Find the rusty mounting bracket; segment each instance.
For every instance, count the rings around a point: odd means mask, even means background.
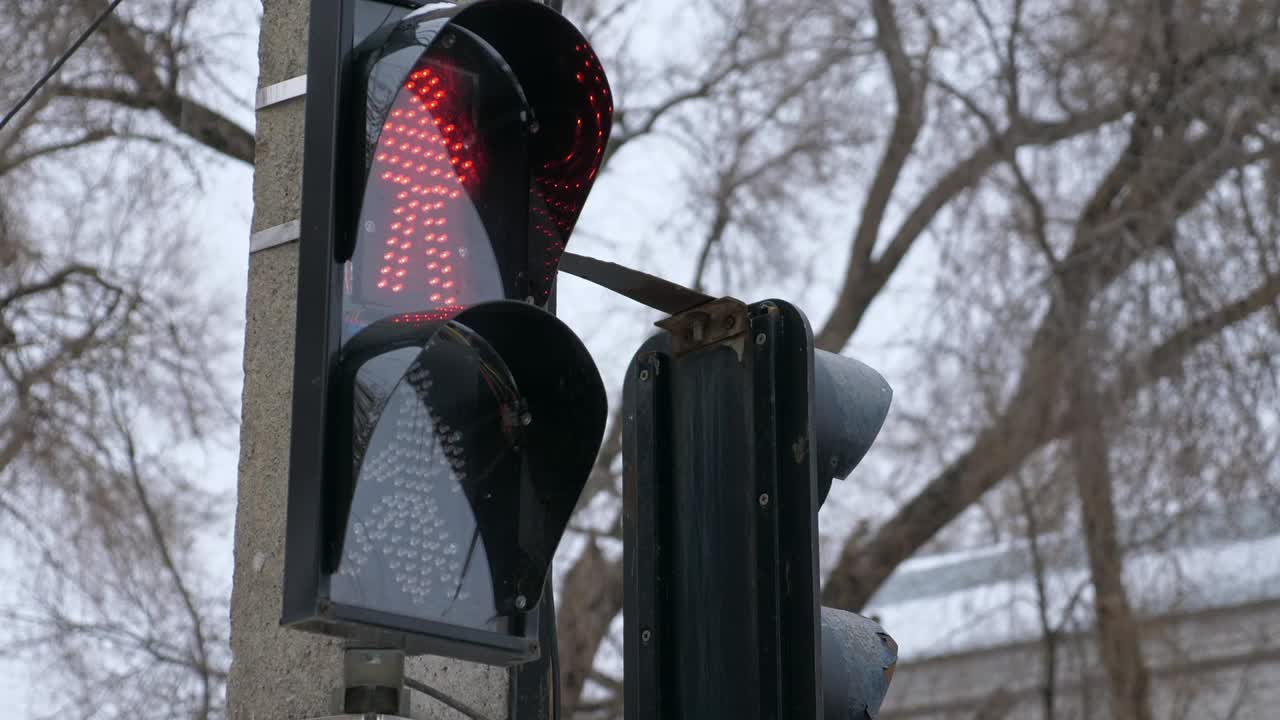
[[[672,335],[672,350],[674,355],[678,356],[720,344],[726,344],[735,349],[741,360],[749,324],[746,304],[734,298],[726,297],[707,302],[654,323]]]

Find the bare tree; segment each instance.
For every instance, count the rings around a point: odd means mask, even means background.
[[[1047,504],[1034,497],[1026,479],[1019,473],[1012,478],[1018,497],[1031,563],[1032,577],[1035,587],[1037,618],[1040,626],[1042,649],[1040,694],[1043,720],[1054,720],[1056,716],[1058,685],[1058,641],[1061,630],[1060,625],[1053,622],[1050,617],[1052,611],[1049,584],[1049,567],[1043,547],[1042,528],[1038,508]],[[1070,616],[1069,608],[1063,615]]]
[[[1014,161],[1010,163],[1011,184],[1028,206],[1027,228],[1015,231],[1034,243],[1048,260],[1052,295],[1035,338],[1057,333],[1057,378],[1034,377],[1050,393],[1065,391],[1055,403],[1069,441],[1063,459],[1075,469],[1092,580],[1099,642],[1110,688],[1113,717],[1151,717],[1149,682],[1139,641],[1138,622],[1122,578],[1126,540],[1112,438],[1128,424],[1165,441],[1157,451],[1149,439],[1144,444],[1142,466],[1128,466],[1133,478],[1154,475],[1150,454],[1167,454],[1170,440],[1206,434],[1209,412],[1221,419],[1221,404],[1196,405],[1203,417],[1194,429],[1183,426],[1174,418],[1187,407],[1160,384],[1195,386],[1209,379],[1195,377],[1196,344],[1221,342],[1212,372],[1214,385],[1241,389],[1266,380],[1267,364],[1249,360],[1252,348],[1242,354],[1221,351],[1243,340],[1247,349],[1260,326],[1248,316],[1275,305],[1278,289],[1269,250],[1260,250],[1256,233],[1240,232],[1241,220],[1249,218],[1249,198],[1264,182],[1245,190],[1228,179],[1274,159],[1275,145],[1261,125],[1233,136],[1233,123],[1275,103],[1275,92],[1266,90],[1222,115],[1223,106],[1209,86],[1188,97],[1213,45],[1225,37],[1249,38],[1257,29],[1248,24],[1196,34],[1176,25],[1172,10],[1156,10],[1159,52],[1175,57],[1164,83],[1131,126],[1127,151],[1110,167],[1075,225],[1072,249],[1060,260],[1055,253],[1045,203]],[[1198,494],[1189,487],[1214,476],[1214,458],[1181,452],[1181,468],[1165,463],[1157,477],[1166,506],[1175,501],[1185,505]],[[1247,489],[1237,485],[1226,492],[1259,493],[1258,480],[1273,475],[1274,462],[1248,451]],[[1245,438],[1256,436],[1263,411],[1254,401],[1236,402],[1235,427],[1248,429]],[[1091,235],[1107,225],[1126,230],[1120,236],[1090,239],[1092,257],[1079,255],[1082,226]],[[1075,288],[1062,282],[1074,271],[1063,266],[1074,258],[1077,264],[1099,263]],[[1242,278],[1251,278],[1257,289],[1235,300],[1221,291]],[[1171,326],[1169,341],[1148,353],[1153,329]],[[1244,257],[1263,272],[1240,272],[1223,257]],[[1141,404],[1159,403],[1157,413],[1144,409],[1141,420],[1128,415],[1136,396]],[[1029,425],[1006,425],[1003,438],[1017,438]],[[1192,129],[1205,116],[1216,116],[1205,133]],[[1270,448],[1271,442],[1244,442],[1245,450]],[[1266,15],[1261,26],[1274,35],[1274,18]],[[1126,213],[1104,221],[1103,211],[1114,213],[1124,204]],[[1260,130],[1265,134],[1251,143],[1244,138]],[[1143,352],[1125,352],[1136,339]],[[1107,373],[1108,366],[1126,368],[1118,373]],[[1140,122],[1144,114],[1158,131]]]
[[[228,41],[241,31],[232,24],[247,20],[245,6],[225,6],[219,13],[194,0],[142,0],[110,14],[90,40],[0,136],[0,157],[7,160],[0,170],[49,154],[110,141],[134,140],[168,148],[192,164],[191,144],[246,163],[253,162],[254,134],[234,118],[250,109],[247,92],[236,82],[248,80],[242,61],[228,56]],[[108,6],[107,0],[83,0],[53,4],[31,0],[7,3],[1,17],[5,34],[24,51],[5,61],[5,94],[14,98],[45,69],[83,27]]]
[[[235,122],[231,97],[245,107],[249,88],[222,84],[233,64],[224,56],[225,18],[198,13],[198,3],[176,0],[125,4],[0,135],[0,457],[0,542],[13,551],[13,603],[1,606],[0,656],[20,658],[49,684],[32,710],[40,716],[218,718],[224,715],[224,688],[229,656],[225,581],[208,571],[206,548],[231,510],[226,497],[199,478],[203,448],[229,442],[236,418],[231,358],[235,345],[235,304],[200,273],[199,240],[185,222],[202,178],[192,171],[219,157],[252,161],[252,133]],[[0,33],[16,50],[0,61],[0,97],[11,103],[106,3],[83,0],[71,3],[13,2],[0,9]]]
[[[10,223],[5,232],[13,260],[1,274],[0,319],[6,335],[0,354],[5,398],[0,426],[3,541],[18,549],[26,578],[25,601],[2,611],[10,618],[2,645],[38,664],[47,662],[77,692],[56,697],[106,706],[101,717],[128,716],[145,707],[155,712],[153,688],[172,682],[173,717],[216,717],[220,713],[226,637],[222,592],[206,578],[196,543],[227,508],[192,476],[191,462],[172,452],[186,441],[213,440],[235,422],[222,363],[232,345],[225,311],[192,292],[194,264],[182,232],[154,220],[163,210],[142,200],[134,184],[134,200],[121,209],[146,212],[148,230],[174,239],[174,244],[147,242],[116,224],[92,233],[74,217],[56,250],[48,248],[49,231],[34,235],[28,223]],[[83,208],[86,217],[102,222],[104,208]],[[179,682],[194,683],[198,701]],[[70,709],[57,703],[50,714]]]
[[[1058,388],[1069,386],[1064,355],[1065,339],[1074,335],[1088,316],[1084,308],[1143,261],[1150,261],[1174,236],[1178,223],[1238,169],[1269,163],[1277,150],[1272,140],[1253,135],[1266,132],[1255,112],[1275,101],[1264,89],[1262,97],[1237,95],[1234,102],[1223,95],[1222,74],[1251,49],[1259,53],[1276,37],[1272,13],[1198,35],[1202,46],[1186,49],[1166,65],[1166,84],[1135,110],[1128,129],[1129,139],[1080,211],[1073,240],[1061,258],[1053,260],[1063,292],[1050,298],[1040,313],[1047,320],[1029,337],[1018,379],[1000,413],[950,465],[890,519],[865,546],[847,548],[825,591],[826,601],[859,608],[894,567],[1039,448],[1065,431],[1069,425],[1056,398]],[[1248,293],[1235,297],[1174,329],[1163,340],[1133,353],[1107,394],[1128,399],[1153,382],[1174,373],[1190,352],[1275,302],[1276,278],[1263,276]],[[1274,67],[1256,66],[1262,77],[1238,78],[1245,86],[1257,81],[1262,89],[1274,84]],[[1144,13],[1133,20],[1143,27],[1147,17]],[[1198,121],[1209,125],[1202,133]]]

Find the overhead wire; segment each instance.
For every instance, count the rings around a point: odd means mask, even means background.
[[[50,68],[46,71],[17,103],[0,121],[0,131],[4,128],[17,114],[61,68],[65,63],[120,4],[124,0],[113,0],[109,6],[95,18],[70,47],[59,56]]]

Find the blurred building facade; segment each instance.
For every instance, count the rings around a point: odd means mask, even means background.
[[[922,557],[905,564],[865,610],[880,619],[902,648],[901,660],[881,715],[882,720],[1042,720],[1110,720],[1107,686],[1092,627],[1092,602],[1084,550],[1075,537],[1039,538],[1035,549],[1027,541],[965,552]],[[1280,717],[1280,524],[1274,514],[1257,504],[1202,513],[1173,530],[1153,520],[1160,533],[1133,532],[1149,540],[1126,557],[1126,579],[1133,604],[1142,617],[1140,632],[1151,681],[1154,718],[1268,720]]]

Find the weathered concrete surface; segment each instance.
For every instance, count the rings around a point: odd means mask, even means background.
[[[292,244],[254,254],[250,261],[240,468],[235,538],[235,561],[231,613],[233,659],[228,688],[229,715],[232,720],[291,720],[327,714],[329,692],[341,675],[341,652],[336,642],[279,628],[288,455],[293,342],[297,246]]]
[[[279,628],[283,559],[295,320],[298,244],[288,244],[253,254],[249,262],[240,466],[235,537],[235,565],[231,611],[233,661],[228,686],[229,717],[233,720],[293,720],[330,715],[332,691],[341,681],[341,646],[336,640]],[[304,99],[297,99],[258,111],[253,227],[255,231],[298,218],[300,207]],[[260,88],[305,73],[308,0],[265,0],[260,42]],[[442,690],[495,718],[506,718],[507,671],[436,658],[409,660],[408,674]],[[430,700],[423,717],[453,720],[461,715]]]

